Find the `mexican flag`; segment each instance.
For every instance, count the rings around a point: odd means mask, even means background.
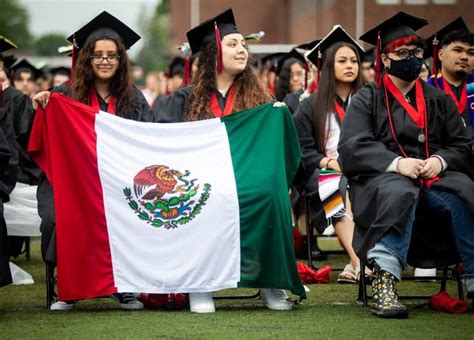
[[[286,107],[276,108],[269,104],[218,119],[172,124],[145,123],[128,120],[103,112],[96,112],[90,107],[58,94],[53,94],[46,109],[37,111],[30,140],[29,150],[34,159],[46,174],[54,189],[58,268],[58,291],[60,301],[97,297],[117,292],[169,293],[176,292],[204,292],[236,287],[275,288],[286,289],[301,297],[306,295],[298,274],[293,248],[290,206],[288,191],[300,162],[300,151],[292,119]]]

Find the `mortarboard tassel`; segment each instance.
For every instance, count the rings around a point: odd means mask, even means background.
[[[435,34],[435,36],[432,43],[433,47],[433,59],[432,70],[432,74],[436,80],[437,75],[438,71],[438,48],[439,42],[436,36]]]
[[[223,69],[222,50],[221,43],[221,39],[219,30],[217,24],[217,22],[214,22],[214,27],[216,44],[217,48],[217,72],[219,76],[222,73]]]
[[[319,48],[318,47],[318,51],[317,66],[317,82],[319,86],[320,74],[321,70],[322,54]]]
[[[376,56],[375,61],[376,65],[376,73],[375,78],[377,87],[380,87],[382,82],[381,71],[381,41],[380,32],[379,30],[378,34],[376,46]]]
[[[304,89],[305,91],[308,87],[308,81],[309,65],[308,63],[305,59],[305,76]]]
[[[72,59],[71,75],[70,79],[71,83],[74,78],[74,69],[76,62],[76,54],[78,51],[79,47],[77,44],[75,37],[75,33],[74,32],[73,38],[73,42],[72,51],[71,55]]]
[[[184,73],[183,82],[183,87],[185,87],[189,85],[190,79],[190,58],[188,54],[185,59]]]

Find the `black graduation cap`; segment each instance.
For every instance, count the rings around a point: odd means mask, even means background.
[[[104,11],[67,38],[67,40],[74,44],[77,49],[82,48],[89,39],[101,39],[112,38],[122,42],[126,49],[128,49],[140,39],[139,35],[121,21],[106,11]]]
[[[7,56],[2,56],[3,61],[4,65],[4,69],[10,69],[13,64],[17,61],[17,57],[16,59],[13,55],[9,55]]]
[[[278,59],[276,66],[276,74],[279,75],[282,69],[285,62],[290,59],[296,59],[301,62],[305,65],[306,65],[306,61],[303,55],[300,53],[294,48],[289,52],[284,54]]]
[[[177,56],[176,58],[175,56],[167,67],[167,76],[170,78],[176,75],[179,75],[184,76],[185,60],[186,59]]]
[[[364,53],[364,49],[347,33],[341,25],[335,25],[331,31],[323,38],[320,41],[310,52],[307,57],[313,64],[320,68],[326,50],[334,44],[338,42],[345,42],[354,45],[360,55]]]
[[[444,39],[447,34],[457,30],[464,30],[469,31],[469,29],[462,18],[463,17],[458,17],[442,28],[430,36],[427,40],[427,47],[425,51],[425,58],[429,58],[429,57],[433,56],[433,48],[439,49],[442,45]]]
[[[24,58],[22,59],[11,66],[10,70],[13,74],[13,77],[22,72],[28,72],[32,74],[35,80],[36,79],[42,74],[42,71],[37,68],[25,59]]]
[[[269,54],[261,58],[260,57],[261,67],[263,69],[267,69],[271,70],[275,72],[276,70],[278,60],[286,54],[285,52],[279,52],[275,53]]]
[[[225,11],[193,28],[186,33],[187,38],[193,54],[199,52],[203,46],[209,43],[219,35],[221,39],[228,34],[236,33],[240,33],[236,25],[232,9],[230,8]],[[217,24],[218,32],[214,29]]]
[[[427,20],[422,18],[416,17],[402,11],[399,11],[398,13],[372,28],[362,35],[359,39],[373,45],[377,45],[378,37],[380,33],[381,43],[381,50],[385,49],[388,44],[393,41],[403,37],[416,36],[416,31],[428,24]]]
[[[0,35],[0,54],[8,50],[17,48],[17,45],[12,42],[12,41],[5,37]]]
[[[308,41],[304,43],[300,44],[296,46],[295,45],[295,49],[303,50],[305,51],[313,49],[321,40],[322,39],[315,39],[317,40]]]
[[[56,67],[50,68],[49,72],[54,76],[57,75],[66,75],[70,77],[71,72],[71,68],[62,66],[60,66]]]
[[[361,54],[361,62],[369,62],[374,63],[375,61],[375,48],[371,48],[365,51],[365,52]]]
[[[460,30],[464,30],[469,32],[469,29],[462,18],[463,17],[458,17],[442,28],[430,36],[427,40],[424,57],[426,59],[433,56],[432,70],[432,74],[436,75],[438,72],[438,50],[444,45],[445,36],[454,31]]]

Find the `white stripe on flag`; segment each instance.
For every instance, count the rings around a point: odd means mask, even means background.
[[[97,150],[99,173],[103,190],[105,211],[114,273],[115,284],[119,292],[139,292],[156,293],[212,291],[236,286],[240,278],[240,221],[238,200],[228,140],[225,125],[218,119],[197,122],[169,124],[141,123],[123,119],[101,112],[96,118]],[[130,188],[134,196],[133,183],[134,176],[144,168],[152,165],[164,165],[181,172],[190,171],[189,180],[196,178],[199,185],[198,194],[192,198],[198,202],[205,183],[211,184],[210,196],[199,215],[188,223],[172,229],[156,228],[141,220],[130,206],[122,190],[126,187]]]

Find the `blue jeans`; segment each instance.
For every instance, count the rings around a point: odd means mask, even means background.
[[[412,232],[412,230],[416,215],[416,209],[420,201],[434,211],[437,211],[450,217],[451,222],[451,226],[457,250],[465,266],[465,276],[467,279],[468,291],[474,291],[474,217],[463,201],[456,195],[451,193],[430,189],[423,189],[422,193],[410,209],[407,224],[402,234],[399,233],[392,227],[375,245],[368,253],[367,258],[376,262],[380,268],[392,274],[399,280],[401,279],[401,272],[406,268],[407,264],[406,260]]]

